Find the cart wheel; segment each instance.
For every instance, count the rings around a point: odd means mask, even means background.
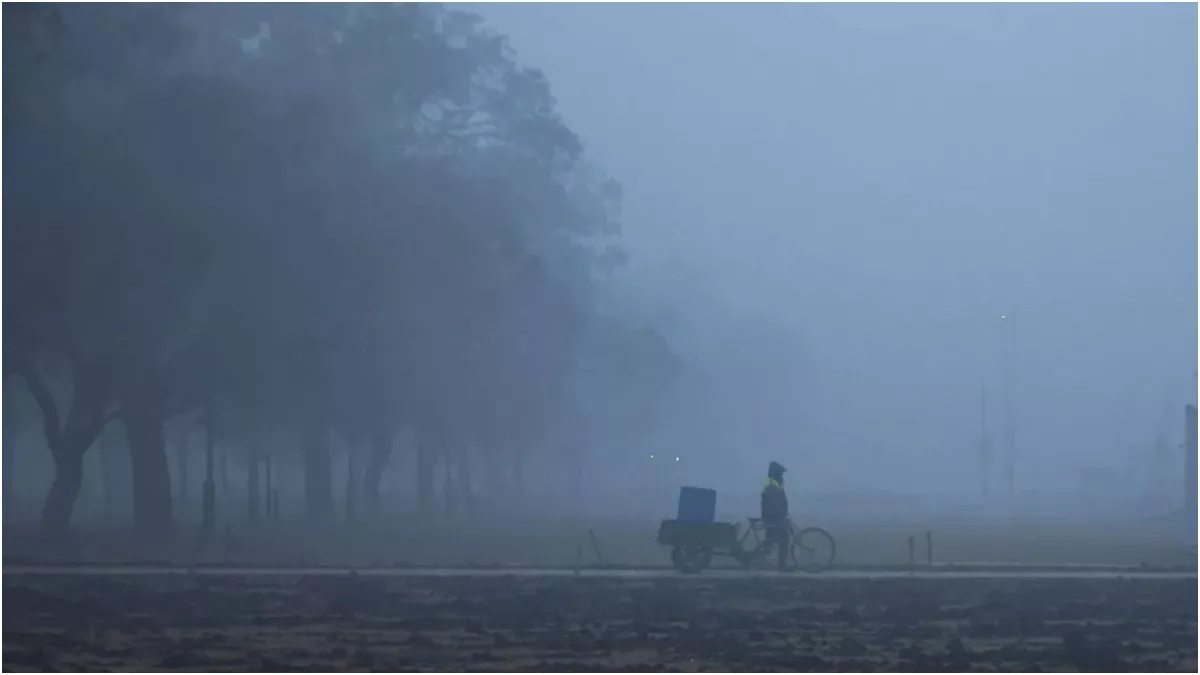
[[[793,536],[792,545],[792,559],[797,568],[806,572],[815,573],[827,570],[832,566],[836,553],[836,547],[833,537],[826,531],[820,528],[806,528]]]
[[[700,547],[677,546],[672,549],[671,556],[674,567],[680,572],[686,574],[693,574],[702,571],[708,567],[711,561],[712,554],[711,549]]]

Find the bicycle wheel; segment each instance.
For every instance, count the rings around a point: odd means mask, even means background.
[[[671,553],[672,564],[678,571],[684,574],[692,574],[701,572],[708,567],[711,561],[712,551],[708,547],[677,546],[672,548]]]
[[[836,554],[836,547],[833,537],[826,531],[820,528],[806,528],[793,535],[792,544],[792,560],[797,568],[806,572],[815,573],[829,569],[832,565]]]

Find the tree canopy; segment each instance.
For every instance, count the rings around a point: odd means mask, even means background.
[[[335,429],[354,437],[390,438],[401,426],[424,430],[434,453],[468,442],[486,448],[529,446],[583,402],[662,387],[674,368],[670,348],[655,333],[596,313],[594,291],[623,256],[618,243],[620,187],[587,159],[583,144],[557,112],[548,81],[540,71],[519,64],[504,37],[485,29],[476,16],[434,5],[4,6],[5,103],[4,266],[5,371],[25,382],[40,408],[57,472],[42,518],[48,528],[65,528],[79,485],[83,454],[106,424],[119,417],[126,425],[134,468],[135,514],[146,531],[166,531],[172,522],[162,427],[168,418],[217,401],[252,426],[295,430],[305,435],[313,491],[327,490],[321,436]],[[69,398],[52,394],[50,380],[68,382]]]

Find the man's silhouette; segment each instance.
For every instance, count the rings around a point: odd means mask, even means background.
[[[785,468],[773,460],[769,465],[767,482],[762,491],[761,498],[761,517],[767,533],[762,548],[767,551],[771,545],[778,545],[778,568],[782,571],[787,571],[790,548],[790,526],[788,520],[788,501],[783,487]]]

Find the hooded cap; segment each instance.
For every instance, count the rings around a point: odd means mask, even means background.
[[[768,477],[781,477],[788,470],[777,462],[772,461],[769,465],[768,472]]]

